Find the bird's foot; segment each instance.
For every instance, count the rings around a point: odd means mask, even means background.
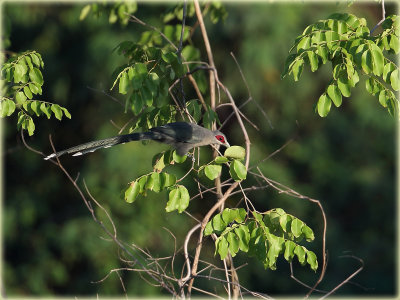
[[[188,152],[187,157],[191,158],[192,162],[194,163],[196,161],[193,155],[194,154],[189,154]]]

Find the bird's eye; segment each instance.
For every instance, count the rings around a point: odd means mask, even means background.
[[[218,140],[223,143],[225,143],[225,140],[223,136],[219,135],[216,136],[217,140]]]

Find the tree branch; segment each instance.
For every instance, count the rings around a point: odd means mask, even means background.
[[[375,30],[376,29],[381,25],[386,18],[386,16],[384,0],[381,0],[382,15],[382,19],[371,29],[370,34],[371,36],[372,34]]]

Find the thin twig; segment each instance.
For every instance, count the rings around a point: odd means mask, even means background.
[[[375,30],[377,28],[383,23],[386,18],[386,16],[384,0],[381,0],[382,15],[382,19],[371,29],[370,34],[371,36],[372,34]]]
[[[150,25],[139,19],[135,16],[127,13],[124,14],[128,15],[132,20],[132,21],[137,23],[141,25],[149,28],[161,35],[177,52],[178,48],[171,40],[168,39],[168,38],[164,33],[154,26]]]
[[[125,107],[125,105],[122,101],[111,95],[104,90],[102,90],[90,87],[91,86],[87,86],[87,88],[93,91],[98,92],[103,94],[112,100],[119,104],[123,107]]]
[[[362,271],[364,267],[364,263],[363,260],[357,257],[350,255],[342,256],[342,257],[346,257],[353,258],[357,260],[361,263],[361,266],[353,273],[342,282],[333,289],[328,293],[319,299],[321,299],[321,300],[326,298],[332,294],[342,286],[347,283],[360,272]]]
[[[325,275],[326,267],[326,239],[327,221],[326,217],[325,212],[320,201],[303,195],[288,187],[284,185],[266,177],[262,172],[259,167],[257,167],[260,177],[264,179],[270,185],[281,193],[284,193],[297,198],[301,199],[305,199],[309,201],[317,204],[321,212],[323,220],[323,225],[322,248],[322,268],[320,276],[318,280],[304,298],[308,298],[315,289],[323,279]]]
[[[257,101],[255,101],[251,95],[251,92],[245,77],[239,64],[233,52],[230,52],[230,53],[234,60],[236,64],[241,76],[244,83],[246,87],[251,100],[253,100],[253,101],[264,116],[265,118],[268,122],[272,130],[274,128],[267,114],[260,105]]]
[[[175,296],[177,295],[174,289],[169,285],[163,281],[163,274],[154,273],[154,271],[146,268],[139,259],[136,258],[134,254],[130,252],[116,236],[116,234],[111,233],[107,228],[102,221],[98,219],[93,208],[91,203],[86,198],[84,194],[80,188],[77,183],[71,176],[68,171],[64,168],[60,161],[59,157],[56,157],[56,161],[58,166],[67,177],[79,194],[85,205],[91,214],[93,219],[102,229],[114,242],[114,243],[137,263],[141,266],[140,270],[148,275],[154,280],[160,284],[158,285],[166,289],[170,293]],[[49,136],[49,140],[53,151],[56,152],[51,136]],[[99,203],[95,200],[96,205]]]

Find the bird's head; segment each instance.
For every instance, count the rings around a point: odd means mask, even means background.
[[[228,148],[230,146],[227,140],[225,135],[219,131],[218,130],[213,132],[215,140],[214,139],[214,144],[217,144],[222,145]]]

